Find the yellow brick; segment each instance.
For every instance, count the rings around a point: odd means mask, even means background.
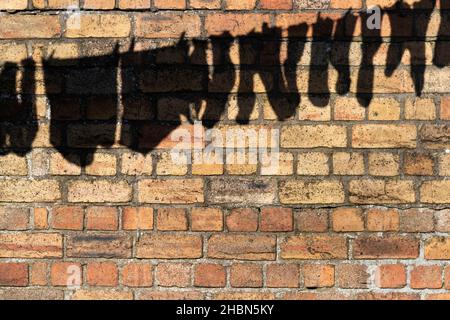
[[[344,203],[345,198],[343,186],[339,181],[333,180],[314,180],[310,181],[306,180],[288,180],[280,183],[280,190],[279,192],[280,202],[284,204],[321,204]]]
[[[413,125],[390,125],[375,124],[371,125],[354,125],[352,132],[352,144],[354,148],[415,148],[417,143],[416,140],[417,136],[416,127]]]
[[[435,104],[433,99],[425,98],[416,98],[414,99],[407,99],[405,103],[405,119],[410,120],[434,120],[436,117],[436,111]]]
[[[28,4],[28,0],[2,0],[0,3],[0,10],[22,10],[27,8]]]
[[[26,158],[11,154],[4,156],[0,156],[0,176],[4,175],[19,176],[24,176],[28,174],[28,170],[26,160]]]
[[[339,152],[333,154],[333,170],[334,174],[339,175],[363,175],[365,171],[364,164],[364,158],[362,153],[357,153]]]
[[[65,36],[69,38],[112,37],[128,37],[131,30],[131,22],[129,17],[125,15],[113,14],[84,14],[80,16],[73,15],[68,18]]]
[[[440,204],[450,204],[450,180],[443,180],[441,181],[427,181],[423,182],[420,188],[421,202],[425,203]]]
[[[12,180],[0,180],[0,202],[22,202],[26,203],[41,202],[54,202],[60,199],[61,197],[60,187],[58,181],[54,180],[33,180],[23,179],[19,180],[16,179]]]
[[[281,146],[287,148],[306,148],[325,147],[329,148],[338,147],[346,147],[347,143],[347,139],[346,128],[342,126],[328,125],[318,125],[314,126],[306,125],[294,125],[283,127],[281,133]]]
[[[388,98],[386,99],[374,99],[369,106],[369,110],[368,117],[369,120],[400,120],[400,104],[397,100]]]
[[[60,153],[53,153],[50,157],[50,174],[55,175],[80,175],[81,173],[79,156],[75,155],[68,156],[69,159],[64,158]]]
[[[369,173],[374,176],[397,176],[399,173],[399,155],[391,153],[386,153],[380,152],[382,153],[369,153]]]
[[[103,202],[129,202],[132,198],[132,189],[128,182],[124,181],[94,180],[90,181],[73,181],[68,184],[68,202],[84,202],[88,203]]]
[[[153,170],[152,165],[152,158],[151,154],[147,155],[143,155],[139,153],[133,153],[127,152],[122,155],[122,173],[126,175],[151,175]]]
[[[300,175],[329,175],[329,169],[328,160],[329,158],[327,154],[319,152],[310,152],[306,153],[298,153],[298,162],[297,173]]]
[[[450,154],[443,154],[439,156],[439,175],[444,176],[450,176]]]
[[[176,163],[172,157],[171,152],[163,152],[158,155],[158,159],[156,171],[157,175],[173,175],[177,176],[186,175],[188,169],[187,166],[187,158],[184,156],[180,156],[182,163]]]
[[[101,153],[95,153],[93,156],[92,163],[86,166],[86,174],[90,175],[105,176],[112,176],[116,174],[116,159],[115,155],[111,154]]]

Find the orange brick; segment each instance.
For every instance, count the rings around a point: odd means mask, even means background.
[[[100,9],[104,10],[113,9],[115,6],[115,0],[85,0],[84,3],[83,8],[88,9]]]
[[[118,285],[118,270],[116,264],[112,262],[101,262],[97,263],[88,263],[86,271],[86,279],[88,284],[92,286],[107,286],[114,287]]]
[[[261,0],[260,3],[260,8],[263,9],[274,9],[287,10],[292,9],[293,5],[292,0]]]
[[[54,286],[65,286],[81,284],[79,281],[82,279],[82,272],[81,265],[76,262],[54,262],[51,267],[51,284]],[[73,274],[73,271],[77,271],[78,275]]]
[[[30,283],[31,285],[40,286],[46,286],[48,283],[47,275],[48,263],[44,262],[36,262],[31,265],[30,266],[31,270],[30,271]]]
[[[122,225],[124,230],[153,230],[153,208],[144,207],[134,208],[128,207],[123,209],[122,218]]]
[[[136,36],[146,38],[178,38],[185,32],[185,37],[198,37],[201,33],[201,21],[199,16],[193,14],[163,13],[161,14],[144,14],[136,16]]]
[[[293,218],[292,209],[288,208],[263,208],[261,211],[261,223],[260,230],[266,232],[285,232],[293,230]]]
[[[46,208],[35,208],[34,211],[34,228],[37,229],[48,229],[49,225],[48,224],[48,212]]]
[[[443,120],[450,120],[450,96],[445,96],[447,97],[443,97],[441,102],[440,109],[440,118]]]
[[[226,273],[225,269],[222,265],[214,264],[200,264],[195,266],[194,271],[194,285],[198,287],[224,287],[226,283]]]
[[[86,226],[88,230],[118,230],[118,213],[116,208],[112,207],[91,207],[87,209],[86,218]]]
[[[21,10],[26,9],[28,5],[28,1],[26,0],[3,0],[0,4],[0,10]]]
[[[428,154],[420,153],[406,153],[404,160],[404,170],[405,174],[412,175],[433,175],[434,160],[432,156]]]
[[[187,287],[191,285],[191,267],[189,264],[175,263],[162,263],[157,266],[156,277],[159,286],[166,287]]]
[[[196,9],[220,9],[221,5],[221,0],[190,0],[190,4],[191,8]]]
[[[52,210],[52,226],[54,229],[71,230],[83,230],[84,216],[84,211],[82,207],[72,206],[67,206],[65,207],[57,207]]]
[[[119,3],[119,8],[122,9],[146,9],[150,8],[150,6],[151,0],[120,0]]]
[[[292,264],[271,264],[267,266],[266,274],[267,282],[267,287],[274,288],[299,288],[299,282],[300,278],[299,269],[298,265]]]
[[[191,225],[192,231],[223,231],[223,214],[220,208],[193,208],[191,212]]]
[[[410,273],[411,279],[411,288],[416,289],[437,289],[442,288],[442,267],[436,265],[434,266],[414,266]]]
[[[186,231],[188,228],[188,222],[186,212],[184,209],[170,208],[164,208],[162,209],[158,209],[157,216],[157,226],[158,230],[165,231]]]
[[[302,271],[304,284],[306,288],[315,288],[330,287],[334,286],[335,276],[335,271],[333,265],[302,265]]]
[[[230,271],[230,283],[232,287],[249,288],[255,288],[262,287],[263,283],[262,266],[255,264],[233,264]]]
[[[229,231],[236,231],[249,232],[256,231],[258,227],[258,214],[255,210],[248,208],[241,208],[239,209],[233,209],[230,214],[226,218],[226,223]]]
[[[341,288],[367,288],[369,279],[369,274],[367,271],[367,266],[362,265],[344,264],[340,264],[336,266],[336,284]]]
[[[382,265],[377,268],[375,281],[377,286],[381,288],[402,288],[406,286],[406,279],[407,281],[406,273],[406,269],[404,265],[400,264],[393,265]]]
[[[0,32],[0,38],[5,39],[50,38],[55,38],[60,36],[61,32],[61,28],[59,18],[57,15],[12,15],[8,16],[0,16],[0,25],[2,25]]]
[[[133,287],[151,287],[153,284],[153,277],[152,273],[153,269],[152,265],[148,264],[140,263],[130,263],[123,267],[122,272],[122,284],[126,286]]]
[[[361,210],[357,208],[338,208],[333,211],[332,216],[332,220],[333,230],[337,232],[349,232],[364,231],[364,216]]]
[[[444,288],[448,290],[449,288],[450,290],[450,266],[446,266],[444,270]]]
[[[384,209],[375,208],[367,210],[367,227],[369,231],[377,231],[381,232],[392,231],[399,231],[399,226],[400,220],[398,212],[396,209]]]
[[[29,209],[23,208],[16,208],[0,207],[0,230],[27,230],[29,223]]]
[[[256,0],[227,0],[226,3],[226,9],[235,10],[250,10],[255,8],[256,4]]]
[[[154,6],[159,9],[185,9],[186,7],[186,0],[154,0]]]

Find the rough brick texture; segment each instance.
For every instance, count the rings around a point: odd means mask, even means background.
[[[397,8],[394,1],[328,0],[62,0],[0,0],[0,299],[441,299],[450,298],[450,54],[450,0],[403,1]],[[278,168],[262,162],[229,162],[214,149],[218,163],[195,163],[196,152],[183,153],[184,162],[174,163],[170,151],[184,141],[190,151],[213,146],[229,146],[230,140],[213,140],[210,136],[238,130],[239,154],[250,157],[251,132],[278,130]],[[378,4],[383,7],[381,30],[368,30],[366,8]],[[80,15],[65,11],[66,7],[81,4]],[[270,137],[259,142],[270,148]]]

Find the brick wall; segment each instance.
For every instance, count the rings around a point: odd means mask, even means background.
[[[392,0],[1,0],[0,9],[0,299],[35,298],[66,299],[450,299],[450,152],[450,83],[449,79],[450,1],[408,1],[396,6]],[[277,129],[280,133],[279,165],[274,171],[259,164],[176,164],[168,153],[175,144],[170,134],[180,128],[193,133],[195,120],[203,120],[203,129]],[[381,30],[368,30],[366,8],[377,4],[383,7]]]

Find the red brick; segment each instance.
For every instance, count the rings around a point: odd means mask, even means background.
[[[304,284],[305,287],[310,289],[315,288],[331,287],[334,286],[335,278],[335,269],[333,265],[303,265],[302,268],[302,272]]]
[[[410,275],[411,279],[411,285],[410,283],[411,288],[416,289],[437,289],[442,288],[442,267],[435,265],[433,266],[414,266],[412,270]]]
[[[118,213],[116,208],[112,207],[92,207],[87,209],[86,220],[86,226],[88,230],[118,230]]]
[[[0,286],[9,286],[13,287],[28,286],[28,265],[25,263],[0,263]]]
[[[281,257],[284,259],[320,260],[329,259],[343,259],[347,258],[347,241],[344,237],[324,235],[317,235],[315,236],[292,236],[285,239],[281,244]]]
[[[137,263],[130,263],[123,267],[122,272],[122,283],[124,286],[135,287],[148,287],[152,286],[153,282],[153,278],[152,273],[153,268],[151,264]]]
[[[52,226],[54,229],[71,230],[83,230],[84,216],[84,211],[82,207],[69,206],[65,207],[57,207],[52,210]]]
[[[298,265],[294,264],[271,264],[267,266],[266,274],[267,284],[266,282],[267,287],[272,288],[298,288],[299,286],[300,274]]]
[[[449,288],[450,290],[450,266],[446,266],[444,270],[444,288],[448,290]]]
[[[226,223],[229,231],[253,232],[257,230],[258,226],[258,214],[255,209],[245,208],[238,209],[233,209],[230,214],[226,218]]]
[[[286,208],[263,208],[261,211],[261,220],[260,231],[267,232],[285,232],[293,230],[293,218],[292,209]]]
[[[376,273],[376,285],[381,288],[402,288],[406,286],[407,277],[406,276],[406,269],[404,265],[400,264],[396,264],[394,265],[382,265],[377,268]]]
[[[97,263],[88,263],[86,271],[86,279],[88,284],[92,286],[107,286],[114,287],[118,285],[118,270],[116,264],[112,262],[101,262]]]
[[[166,287],[187,287],[191,285],[191,265],[182,263],[162,263],[157,266],[156,277],[159,286]]]
[[[233,264],[231,268],[230,283],[232,287],[251,288],[257,288],[262,287],[263,283],[262,268],[260,265],[254,264]]]
[[[194,271],[194,285],[198,287],[224,287],[226,283],[226,273],[225,269],[222,265],[214,264],[200,264],[195,266]]]

